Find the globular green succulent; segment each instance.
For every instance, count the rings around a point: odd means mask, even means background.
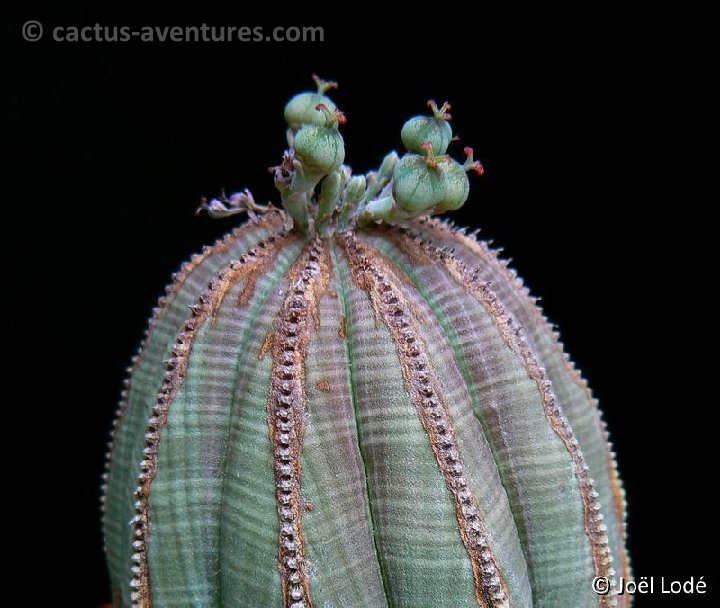
[[[318,80],[318,91],[299,94],[286,105],[289,147],[273,171],[283,208],[257,204],[248,190],[202,205],[213,217],[247,213],[249,221],[183,265],[157,306],[140,350],[132,362],[112,434],[103,497],[103,524],[115,606],[147,607],[235,607],[513,606],[576,607],[626,605],[627,596],[594,593],[593,579],[628,574],[623,493],[602,416],[588,387],[565,354],[556,334],[514,272],[486,244],[430,215],[462,206],[469,194],[468,170],[482,171],[468,147],[463,165],[446,153],[453,139],[446,106],[407,122],[401,131],[407,154],[388,154],[377,171],[357,176],[344,164],[343,116],[326,94],[331,85]]]

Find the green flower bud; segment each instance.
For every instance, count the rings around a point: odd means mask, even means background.
[[[376,221],[385,219],[389,219],[393,211],[393,197],[389,196],[371,201],[364,207],[363,214],[364,218],[368,221]]]
[[[464,204],[468,197],[469,193],[469,182],[465,167],[449,157],[444,157],[437,160],[438,170],[440,173],[444,187],[444,197],[435,205],[435,210],[440,212],[459,209]]]
[[[301,162],[306,174],[324,175],[340,167],[344,161],[345,152],[343,139],[336,127],[330,126],[305,125],[295,134],[294,145],[295,154]]]
[[[298,129],[305,124],[311,124],[322,126],[326,124],[325,114],[321,111],[317,109],[317,105],[324,105],[330,112],[334,113],[337,109],[335,104],[324,94],[329,88],[334,88],[338,85],[333,82],[326,82],[321,80],[316,76],[312,76],[318,87],[317,92],[306,92],[295,95],[287,104],[284,111],[285,120],[292,129]]]
[[[397,153],[394,151],[385,156],[378,171],[378,178],[388,178],[392,177],[393,172],[396,165],[399,159]]]
[[[365,192],[366,185],[366,181],[363,175],[353,176],[350,180],[346,188],[345,198],[347,202],[355,203],[361,199]]]
[[[403,211],[412,212],[424,211],[432,208],[445,197],[445,186],[441,173],[433,163],[428,163],[428,159],[414,154],[407,154],[400,159],[393,172],[393,196],[397,204]]]
[[[424,155],[423,144],[430,143],[433,151],[436,155],[442,155],[446,153],[449,144],[453,136],[449,121],[452,117],[446,112],[451,108],[447,101],[439,110],[432,99],[427,105],[433,110],[433,116],[417,116],[410,119],[404,124],[401,133],[401,138],[408,151],[418,154]]]
[[[324,105],[331,111],[336,111],[336,105],[326,96],[322,94],[306,92],[297,95],[292,98],[285,107],[285,120],[292,129],[298,129],[303,125],[309,124],[314,125],[323,126],[326,121],[325,114],[321,111],[316,109],[318,105]]]
[[[420,146],[424,143],[429,142],[432,146],[435,153],[440,154],[444,154],[452,137],[452,131],[450,126],[447,122],[430,117],[421,116],[417,116],[407,121],[404,125],[401,132],[401,137],[404,144],[408,151],[419,154],[423,152]]]

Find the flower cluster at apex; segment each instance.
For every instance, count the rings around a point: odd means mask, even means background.
[[[301,232],[326,236],[376,222],[401,222],[417,217],[459,209],[468,198],[469,186],[467,172],[473,170],[482,176],[483,168],[479,161],[474,161],[472,148],[464,148],[466,159],[462,165],[447,154],[447,148],[454,139],[450,122],[450,106],[447,102],[440,107],[432,100],[427,103],[433,114],[429,116],[416,116],[405,122],[400,136],[407,151],[401,158],[393,150],[383,160],[378,170],[362,175],[353,175],[350,167],[345,164],[345,144],[339,128],[347,122],[345,116],[326,93],[338,85],[313,76],[318,90],[296,94],[285,106],[284,115],[288,125],[287,136],[289,148],[284,152],[281,164],[270,169],[288,216],[288,228],[293,227]],[[215,218],[243,212],[253,215],[271,208],[256,203],[248,190],[202,203],[202,208]]]

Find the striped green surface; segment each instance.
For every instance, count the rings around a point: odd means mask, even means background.
[[[476,606],[470,561],[459,536],[452,498],[438,469],[428,439],[404,386],[396,348],[386,327],[375,319],[367,294],[352,284],[346,262],[338,255],[338,264],[347,302],[347,337],[351,357],[359,434],[369,482],[372,517],[390,606],[437,607]]]
[[[296,242],[283,248],[268,274],[257,279],[253,296],[245,306],[238,306],[238,297],[245,286],[245,280],[228,292],[213,324],[209,319],[199,331],[194,341],[186,380],[173,401],[159,446],[157,470],[150,496],[151,531],[149,564],[154,601],[161,606],[220,606],[242,606],[246,597],[254,597],[262,605],[280,605],[278,579],[275,565],[278,533],[272,465],[272,454],[267,431],[266,411],[271,357],[258,360],[261,347],[281,302],[279,292],[286,288],[281,279],[300,251],[301,244]]]
[[[401,279],[399,283],[418,320],[418,329],[440,383],[440,393],[450,412],[461,455],[469,481],[469,488],[477,499],[481,518],[490,536],[490,544],[508,588],[511,606],[523,607],[532,605],[532,593],[523,550],[513,518],[508,498],[502,483],[492,452],[481,425],[473,410],[473,400],[455,356],[452,344],[433,310],[420,292]]]
[[[327,291],[320,301],[319,308],[321,322],[308,347],[306,370],[306,388],[308,400],[308,414],[302,451],[302,492],[305,500],[312,505],[312,510],[303,513],[303,523],[310,565],[312,598],[315,606],[363,607],[385,605],[385,597],[377,560],[368,500],[365,470],[358,443],[352,388],[350,353],[345,340],[341,337],[345,304],[341,287],[337,281],[337,271],[333,268]]]
[[[227,252],[211,256],[201,265],[188,275],[181,289],[170,301],[149,338],[141,359],[132,377],[126,414],[117,432],[108,485],[106,515],[104,519],[108,562],[113,588],[122,588],[124,601],[129,602],[129,591],[132,544],[130,521],[135,514],[133,493],[136,487],[145,440],[144,436],[148,418],[155,403],[165,370],[165,364],[176,337],[189,314],[188,307],[196,302],[197,298],[220,268],[232,259],[236,259],[272,232],[269,228],[249,226],[240,230],[234,242]]]
[[[591,587],[594,570],[589,543],[585,534],[582,498],[579,491],[572,461],[563,443],[550,427],[544,413],[539,391],[520,360],[505,344],[492,318],[464,288],[456,283],[445,270],[434,264],[424,264],[409,259],[388,240],[381,237],[366,237],[368,241],[391,260],[406,274],[434,312],[451,345],[454,356],[472,396],[474,409],[490,444],[508,497],[523,548],[531,581],[535,606],[592,606],[598,602]]]
[[[598,493],[604,519],[608,529],[609,544],[616,569],[624,562],[622,532],[623,524],[617,519],[607,461],[608,447],[599,409],[587,386],[565,355],[556,335],[522,283],[484,242],[465,241],[471,246],[459,246],[459,237],[453,237],[440,230],[421,230],[422,234],[440,247],[453,247],[457,258],[462,260],[468,267],[478,270],[478,278],[491,284],[493,289],[506,308],[524,328],[529,343],[552,383],[558,402],[568,419],[581,448]]]
[[[312,506],[301,514],[314,608],[341,606],[477,606],[470,560],[459,534],[453,499],[432,453],[430,442],[404,384],[396,346],[382,318],[375,316],[368,294],[352,281],[349,265],[340,249],[330,243],[333,261],[328,287],[319,302],[319,327],[311,333],[305,367],[307,414],[301,459],[303,501]],[[159,446],[157,473],[151,485],[149,563],[154,608],[169,606],[284,606],[278,566],[278,518],[267,413],[272,354],[259,355],[287,293],[289,272],[303,245],[297,241],[285,246],[265,274],[259,277],[250,300],[237,305],[246,278],[228,292],[213,324],[209,319],[195,336],[186,379],[173,400]],[[597,606],[590,584],[594,571],[583,519],[583,505],[570,455],[545,418],[540,394],[522,361],[505,343],[492,316],[440,266],[409,257],[379,231],[371,230],[358,235],[392,267],[439,382],[438,391],[448,409],[468,479],[513,606]],[[245,229],[227,253],[213,256],[192,273],[165,311],[132,378],[128,412],[118,433],[110,478],[105,528],[113,586],[122,589],[124,605],[129,605],[133,501],[148,418],[164,375],[166,358],[192,304],[216,272],[267,235],[267,229]],[[496,259],[480,260],[477,253],[458,250],[458,257],[480,268],[480,278],[491,280],[501,302],[525,325],[528,339],[545,366],[579,440],[605,506],[610,492],[600,428],[587,394],[571,375],[547,325],[536,327],[530,300],[517,285],[509,283]],[[615,553],[620,542],[616,531],[609,536]],[[611,509],[605,509],[605,521],[616,523]]]

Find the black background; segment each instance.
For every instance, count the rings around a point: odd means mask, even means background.
[[[250,187],[260,202],[275,196],[267,167],[277,163],[284,144],[283,105],[291,94],[310,87],[310,73],[341,81],[334,98],[347,115],[347,162],[361,172],[377,166],[384,153],[400,146],[399,127],[430,98],[452,101],[455,129],[486,166],[486,178],[474,179],[471,199],[455,218],[501,245],[561,330],[563,339],[602,403],[617,450],[630,506],[630,547],[636,576],[706,577],[710,596],[675,598],[675,605],[701,604],[717,593],[710,555],[717,540],[715,499],[708,493],[717,480],[714,438],[718,375],[713,345],[716,275],[707,264],[717,241],[708,213],[720,200],[709,184],[718,177],[714,160],[720,23],[715,15],[656,11],[633,14],[604,5],[580,13],[547,8],[505,10],[459,3],[390,18],[377,8],[327,6],[314,11],[268,4],[263,15],[236,8],[191,13],[160,3],[156,15],[66,8],[57,13],[26,2],[3,22],[2,128],[11,150],[4,171],[3,229],[10,288],[4,295],[13,380],[21,390],[4,402],[4,430],[10,447],[6,470],[11,531],[19,535],[5,550],[29,583],[16,584],[31,606],[97,606],[109,598],[99,530],[98,491],[105,442],[124,373],[158,293],[181,261],[236,223],[192,216],[201,196]],[[52,26],[103,25],[321,25],[326,32],[323,43],[59,43],[51,41]],[[45,38],[32,44],[21,39],[20,26],[27,18],[43,21]],[[637,598],[637,607],[671,603],[671,597]]]

